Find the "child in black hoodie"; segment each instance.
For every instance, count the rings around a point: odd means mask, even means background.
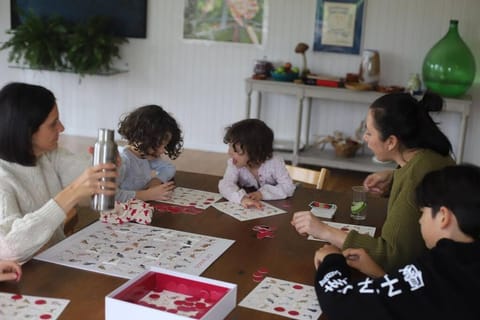
[[[347,249],[342,252],[334,246],[326,245],[318,250],[315,255],[315,266],[317,270],[315,287],[321,307],[329,320],[344,319],[454,319],[480,319],[479,296],[480,286],[480,168],[470,165],[450,166],[427,174],[416,190],[417,202],[422,212],[420,220],[421,232],[429,251],[411,264],[405,265],[395,272],[387,274],[371,259],[364,249]],[[350,266],[369,276],[361,281],[351,281]]]

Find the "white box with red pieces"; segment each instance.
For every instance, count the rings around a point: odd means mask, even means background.
[[[225,282],[159,268],[153,268],[127,282],[105,297],[105,320],[132,319],[140,319],[144,320],[155,319],[178,320],[193,319],[210,320],[223,319],[236,307],[236,297],[237,285]]]

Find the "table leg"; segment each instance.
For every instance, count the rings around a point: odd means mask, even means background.
[[[262,104],[262,94],[259,90],[258,93],[258,98],[257,103],[256,118],[259,119],[260,119]]]
[[[247,85],[246,88],[246,108],[245,113],[246,111],[245,117],[246,119],[250,118],[251,104],[252,87]]]
[[[311,109],[312,100],[311,98],[307,98],[307,106],[306,115],[305,134],[305,149],[308,148],[309,144],[309,135],[310,127]]]
[[[295,165],[299,164],[298,163],[298,155],[301,139],[302,113],[303,115],[303,96],[299,96],[298,99],[297,120],[296,133],[293,148],[292,163]]]
[[[465,139],[467,122],[468,121],[468,117],[466,114],[462,114],[460,128],[459,140],[458,151],[456,162],[459,164],[463,161],[463,155]]]

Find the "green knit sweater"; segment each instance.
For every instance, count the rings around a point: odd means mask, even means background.
[[[408,162],[402,167],[395,170],[388,205],[388,209],[386,219],[382,228],[380,237],[374,238],[354,231],[350,231],[344,243],[343,248],[365,248],[375,261],[388,272],[408,262],[413,261],[422,251],[426,249],[420,230],[419,220],[420,216],[420,212],[415,203],[415,188],[428,172],[440,169],[446,166],[455,164],[451,157],[447,156],[442,156],[435,152],[430,150],[421,150]]]

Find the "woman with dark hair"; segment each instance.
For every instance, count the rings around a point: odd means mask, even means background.
[[[408,93],[396,93],[381,96],[370,106],[366,121],[366,129],[364,139],[379,161],[396,161],[398,169],[371,174],[364,180],[364,186],[371,192],[385,194],[389,192],[389,199],[386,219],[379,238],[375,238],[353,231],[346,233],[341,230],[326,225],[306,211],[295,213],[291,223],[300,234],[310,234],[317,238],[324,239],[340,249],[353,248],[364,248],[380,266],[389,271],[415,258],[426,249],[422,239],[418,222],[421,214],[415,204],[414,190],[427,173],[454,164],[450,155],[452,148],[448,139],[440,130],[431,117],[428,111],[441,109],[443,101],[437,94],[426,93],[422,100],[418,101]]]
[[[116,176],[115,164],[104,164],[88,168],[87,159],[82,159],[58,147],[59,134],[64,130],[53,93],[44,87],[22,83],[10,83],[0,90],[0,165],[0,259],[25,262],[41,249],[64,239],[63,224],[68,212],[83,199],[87,199],[96,193],[115,195],[116,183],[107,181],[103,182],[99,178]]]

